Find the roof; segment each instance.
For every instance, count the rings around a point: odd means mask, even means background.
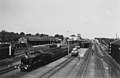
[[[120,45],[120,39],[116,40],[110,43],[116,45]]]
[[[60,41],[59,40],[53,37],[46,36],[42,37],[36,36],[25,36],[23,37],[30,41],[51,41],[49,40],[54,41],[58,41],[56,40]]]

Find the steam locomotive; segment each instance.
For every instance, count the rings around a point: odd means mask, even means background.
[[[49,63],[62,57],[68,54],[68,49],[66,48],[56,48],[56,49],[46,52],[41,51],[41,50],[36,51],[29,53],[31,52],[26,52],[24,56],[24,57],[21,58],[21,63],[20,67],[21,71],[29,71],[42,65]],[[69,51],[71,51],[73,47],[71,47],[70,46]]]
[[[34,68],[39,65],[43,65],[41,64],[46,63],[50,61],[51,61],[51,55],[53,54],[46,52],[48,53],[40,51],[36,51],[34,52],[28,53],[26,52],[24,56],[24,57],[21,58],[21,63],[20,67],[21,71],[25,71],[30,70]]]

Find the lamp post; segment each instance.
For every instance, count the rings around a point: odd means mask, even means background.
[[[68,55],[69,53],[69,38],[68,40]]]
[[[69,53],[69,38],[68,40],[68,55]],[[69,37],[69,31],[67,31],[68,35],[68,39]]]
[[[51,36],[50,38],[50,45],[51,43]]]

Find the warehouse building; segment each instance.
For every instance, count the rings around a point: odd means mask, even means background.
[[[18,46],[21,47],[29,47],[33,45],[38,45],[49,44],[56,43],[60,43],[62,41],[60,39],[48,36],[41,37],[37,36],[22,36],[24,37],[20,37],[18,40]]]
[[[110,43],[110,52],[111,50],[110,54],[115,60],[117,62],[120,64],[120,39],[116,40]]]

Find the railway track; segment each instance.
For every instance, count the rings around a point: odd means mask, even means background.
[[[69,58],[58,65],[57,65],[52,69],[51,69],[40,76],[39,78],[49,78],[58,71],[69,63],[74,59],[73,57],[69,57]]]
[[[96,60],[95,58],[95,69],[96,75],[95,73],[96,76],[94,77],[99,78],[100,77],[105,78],[105,68],[104,68],[102,60],[104,56],[104,54],[100,51],[99,50],[96,44],[95,45],[95,52],[94,52]],[[100,71],[97,71],[98,68]]]
[[[120,71],[120,64],[119,66],[116,62],[112,57],[107,54],[108,53],[104,51],[100,45],[99,46],[100,50],[104,53],[105,56],[106,54],[107,58],[108,58],[113,62],[116,68]]]
[[[108,68],[109,72],[110,76],[111,74],[111,78],[120,78],[120,66],[111,58],[113,57],[111,57],[104,51],[100,45],[96,45],[96,48],[98,48],[98,50],[100,50],[104,56],[101,56],[99,53],[98,56],[104,60],[108,65],[108,66],[109,70]],[[97,47],[97,46],[98,46],[99,47]]]
[[[67,76],[71,74],[71,71],[75,71],[76,68],[77,70],[79,66],[77,65],[80,65],[81,62],[79,61],[81,60],[80,57],[78,57],[74,59],[76,60],[77,58],[77,60],[72,67],[71,66],[69,71],[68,72],[66,76],[65,74],[65,78],[69,78],[71,76],[67,77]],[[73,78],[74,78],[74,77],[73,76]]]
[[[17,67],[21,64],[17,64],[17,65],[12,66],[2,70],[0,70],[0,75],[7,73],[13,70],[18,69]]]
[[[102,62],[100,58],[96,56],[95,55],[96,60],[95,58],[95,77],[98,78],[100,78],[98,77],[102,78],[100,77],[105,78],[105,70]],[[99,70],[101,71],[98,71]]]
[[[91,45],[85,54],[84,59],[80,66],[79,66],[77,71],[74,77],[75,78],[84,78],[88,64],[89,64],[90,58],[93,53],[92,52],[92,45]]]

